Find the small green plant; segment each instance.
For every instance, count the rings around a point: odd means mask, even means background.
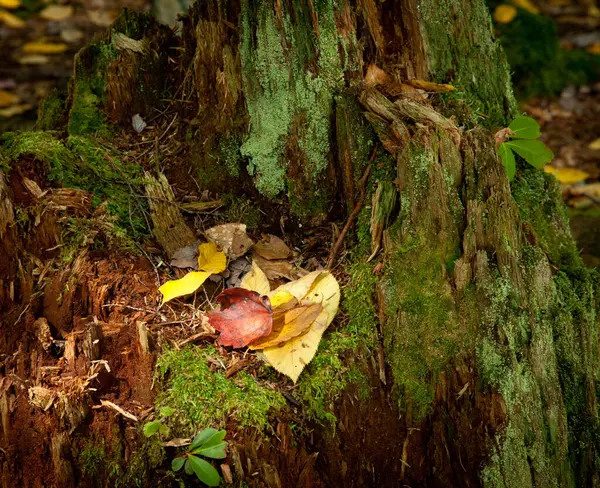
[[[541,169],[544,165],[552,160],[554,156],[553,152],[542,142],[537,140],[541,134],[539,125],[533,118],[525,116],[520,116],[515,118],[508,128],[499,132],[496,136],[505,140],[498,145],[498,153],[507,172],[509,181],[512,181],[516,172],[516,162],[514,154],[515,152],[528,163],[537,169]]]
[[[172,416],[175,412],[175,410],[169,407],[162,407],[159,411],[160,419],[145,423],[143,428],[143,432],[146,437],[151,437],[158,434],[160,436],[168,436],[170,432],[169,427],[163,423],[162,419]]]
[[[199,480],[209,486],[218,486],[220,483],[220,477],[215,467],[205,460],[198,456],[201,456],[213,459],[222,459],[226,458],[225,449],[228,443],[223,440],[226,434],[225,430],[218,431],[212,428],[208,428],[203,430],[195,436],[190,447],[186,452],[172,460],[172,471],[177,472],[183,468],[188,475],[195,474]]]

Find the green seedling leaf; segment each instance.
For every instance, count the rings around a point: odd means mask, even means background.
[[[498,148],[498,153],[506,170],[509,181],[512,181],[515,175],[516,171],[516,163],[514,155],[511,149],[507,145],[506,143],[502,143]]]
[[[170,430],[168,426],[164,424],[161,424],[159,428],[159,433],[164,436],[168,436],[170,432]]]
[[[220,477],[215,467],[206,461],[195,456],[189,456],[188,460],[189,460],[194,472],[197,476],[199,480],[209,486],[218,486],[220,483]]]
[[[526,116],[519,116],[513,120],[509,127],[514,133],[513,137],[519,139],[538,139],[541,135],[539,124],[533,118]]]
[[[554,155],[553,153],[545,144],[538,140],[511,140],[502,144],[508,146],[535,168],[540,169],[547,163],[553,159]]]
[[[226,434],[226,430],[222,430],[215,433],[207,440],[201,445],[201,447],[206,448],[211,447],[217,445],[222,442]]]
[[[158,432],[161,427],[162,423],[160,420],[154,420],[156,421],[149,422],[145,424],[144,423],[143,432],[146,437],[150,437],[154,435]]]
[[[171,469],[175,472],[179,471],[184,465],[186,461],[186,459],[182,457],[177,457],[172,460],[171,467]]]
[[[224,459],[226,456],[224,449],[229,444],[226,442],[222,442],[216,445],[208,447],[201,447],[193,451],[191,454],[198,455],[202,455],[202,456],[214,459]]]
[[[161,416],[168,417],[172,416],[175,412],[175,410],[169,407],[163,407],[159,409],[159,412]]]
[[[213,428],[207,428],[198,433],[193,440],[189,450],[192,451],[202,445],[214,435],[219,432]]]
[[[189,475],[192,475],[194,472],[190,459],[190,457],[189,456],[186,460],[184,465],[185,473]]]

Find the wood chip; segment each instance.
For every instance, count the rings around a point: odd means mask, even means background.
[[[91,408],[98,409],[102,407],[102,406],[111,408],[125,417],[133,421],[137,422],[138,418],[134,415],[126,411],[117,405],[112,402],[105,400],[101,400],[101,405],[97,405]]]

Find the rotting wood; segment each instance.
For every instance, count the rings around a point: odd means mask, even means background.
[[[163,173],[159,174],[158,178],[154,178],[150,173],[146,172],[145,177],[147,183],[145,187],[151,211],[151,218],[153,225],[153,235],[170,258],[178,249],[195,243],[197,239],[193,232],[187,225],[180,212],[172,190],[167,179]]]

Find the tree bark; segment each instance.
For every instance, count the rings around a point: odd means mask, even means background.
[[[128,128],[134,113],[149,121],[169,104],[175,117],[156,141],[175,140],[162,159],[153,151],[145,152],[145,169],[163,166],[170,182],[190,173],[207,192],[249,197],[274,211],[267,224],[285,222],[286,231],[308,232],[328,220],[344,222],[361,199],[360,178],[371,166],[365,201],[346,243],[353,257],[340,260],[341,273],[358,264],[379,275],[370,282],[364,306],[374,309],[365,334],[358,334],[358,351],[342,351],[341,361],[356,362],[371,381],[371,393],[360,408],[352,382],[327,405],[338,419],[336,432],[317,423],[314,438],[300,437],[296,460],[247,436],[230,450],[237,481],[261,486],[488,486],[493,487],[598,486],[598,402],[598,272],[584,268],[570,233],[557,184],[551,175],[521,166],[510,185],[496,152],[493,131],[506,126],[517,113],[504,54],[493,36],[489,14],[483,0],[403,0],[380,2],[373,0],[210,0],[196,3],[185,17],[180,38],[145,16],[124,12],[106,36],[79,52],[65,111],[46,126],[75,135],[92,134],[105,139]],[[26,279],[11,259],[2,269],[0,309],[13,310],[28,301]],[[0,172],[0,235],[6,256],[25,252],[10,224],[15,218]],[[414,88],[414,80],[453,84],[458,89],[449,93],[425,93]],[[274,424],[281,450],[290,449],[289,417]],[[12,299],[9,287],[20,275],[22,298]],[[252,463],[260,468],[258,478],[244,471]],[[0,391],[4,425],[8,396]],[[14,352],[15,338],[7,340],[3,352]],[[23,150],[11,171],[25,159]]]

